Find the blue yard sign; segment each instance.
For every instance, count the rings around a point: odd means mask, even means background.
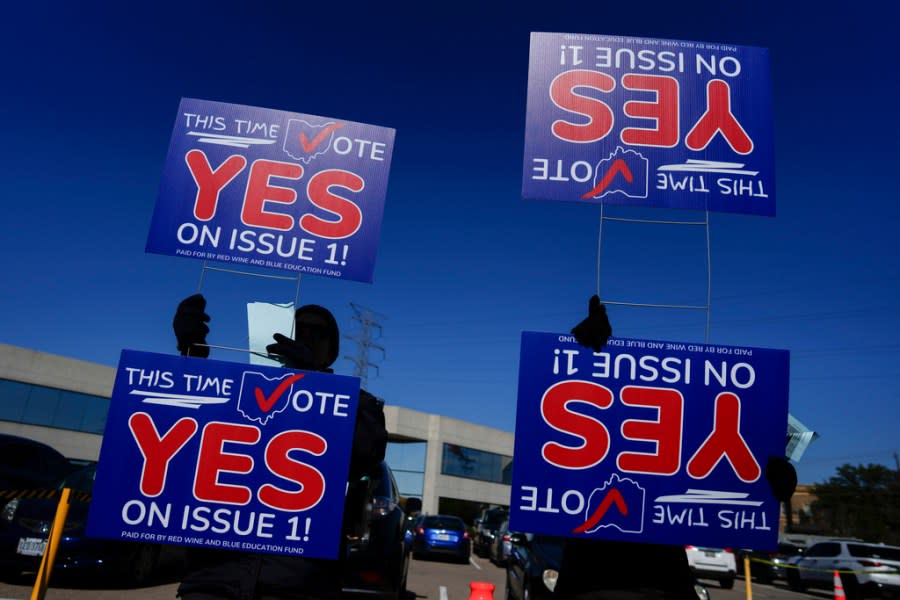
[[[583,34],[531,33],[522,193],[524,198],[734,212],[773,216],[775,212],[775,183],[772,120],[772,96],[768,49],[761,48],[676,40]]]
[[[767,458],[784,455],[788,392],[789,353],[781,350],[613,338],[603,352],[595,353],[575,343],[572,336],[524,331],[522,339],[510,513],[510,529],[553,535],[667,544],[721,547],[775,548],[781,511],[764,475]]]
[[[359,390],[359,379],[337,375],[124,350],[120,359],[101,447],[87,530],[90,536],[121,540],[141,540],[159,543],[334,559],[338,556],[345,491]]]
[[[256,266],[366,282],[372,282],[393,146],[394,130],[349,121],[262,108],[193,99],[181,99],[146,246],[148,252]]]

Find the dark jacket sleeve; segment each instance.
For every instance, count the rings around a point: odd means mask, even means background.
[[[371,471],[384,459],[387,441],[387,434],[383,409],[383,403],[370,393],[361,389],[360,392],[353,446],[351,456],[349,480],[354,482]]]

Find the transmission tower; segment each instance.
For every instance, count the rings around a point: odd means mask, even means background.
[[[357,346],[357,355],[343,355],[355,364],[355,375],[360,378],[362,388],[367,388],[369,366],[373,368],[378,372],[378,364],[370,360],[370,349],[378,349],[381,353],[383,361],[386,357],[386,352],[384,347],[374,341],[382,335],[382,328],[378,319],[385,319],[384,315],[375,312],[370,309],[351,302],[350,305],[354,312],[352,318],[360,323],[361,329],[355,337],[344,333],[343,337],[355,342]],[[376,329],[378,334],[373,335]]]

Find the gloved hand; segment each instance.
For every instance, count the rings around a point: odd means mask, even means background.
[[[315,370],[313,355],[312,351],[304,344],[276,332],[273,336],[277,343],[267,345],[266,349],[269,354],[277,355],[275,358],[283,362],[286,367],[291,368],[310,370]]]
[[[765,476],[776,499],[780,502],[784,503],[789,502],[791,497],[794,492],[798,482],[795,468],[786,457],[778,456],[773,456],[768,459],[765,471]]]
[[[209,332],[209,327],[205,324],[210,321],[209,315],[205,313],[206,299],[199,293],[191,296],[180,302],[176,311],[173,321],[173,328],[177,341],[177,348],[182,355],[205,358],[209,356],[210,349],[206,345],[206,336]]]
[[[589,301],[589,305],[588,316],[572,329],[571,332],[575,337],[579,344],[590,348],[596,352],[600,352],[602,348],[607,342],[608,338],[612,335],[612,330],[607,316],[605,307],[600,301],[598,295],[593,295]]]

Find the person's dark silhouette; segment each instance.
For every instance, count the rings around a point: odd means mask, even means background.
[[[302,557],[195,548],[188,548],[185,572],[176,595],[184,600],[334,600],[340,596],[342,560],[311,559]],[[293,339],[279,333],[273,335],[274,341],[266,350],[288,368],[332,372],[331,366],[338,357],[340,336],[338,326],[331,312],[319,305],[305,305],[295,311],[295,333]],[[384,456],[387,438],[382,403],[365,390],[360,390],[357,418],[352,450],[343,529],[358,527],[364,510],[365,492],[363,478],[377,469]],[[206,358],[211,350],[206,343],[210,319],[206,312],[206,300],[201,294],[195,294],[182,301],[178,306],[173,322],[179,352],[184,355]]]
[[[683,546],[575,538],[566,538],[557,582],[554,592],[554,600],[645,600],[651,599],[682,600],[697,600],[693,575]],[[578,343],[597,352],[603,348],[612,334],[612,329],[604,306],[596,295],[589,299],[588,316],[570,331]],[[770,457],[766,467],[766,477],[775,496],[781,502],[789,501],[797,482],[795,468],[783,457]]]

